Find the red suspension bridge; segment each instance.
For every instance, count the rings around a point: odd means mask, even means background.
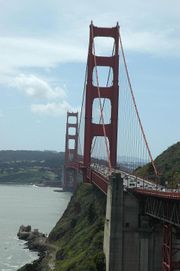
[[[68,113],[67,119],[66,140],[65,165],[65,176],[64,187],[65,191],[69,187],[75,187],[77,183],[77,170],[82,172],[83,176],[83,182],[90,182],[100,189],[103,193],[107,194],[109,184],[113,173],[120,174],[123,181],[123,189],[136,196],[143,204],[143,213],[154,219],[161,221],[163,225],[162,258],[162,270],[167,271],[180,270],[180,244],[173,243],[173,231],[179,232],[180,226],[180,191],[167,189],[159,183],[158,173],[150,151],[138,110],[129,75],[118,24],[112,28],[95,27],[91,22],[90,29],[88,56],[81,111],[78,125],[78,117],[77,113]],[[141,167],[149,162],[152,170],[152,174],[148,180],[136,175],[137,169]],[[101,45],[111,44],[112,48],[110,52],[105,57]]]

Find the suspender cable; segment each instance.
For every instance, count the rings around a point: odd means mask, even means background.
[[[87,83],[87,63],[86,65],[85,78],[84,82],[83,93],[83,97],[81,106],[80,117],[78,129],[78,137],[79,145],[81,153],[82,155],[82,148],[79,135],[80,135],[80,131],[82,119],[83,109],[83,107],[85,99],[86,81]]]
[[[120,43],[122,54],[124,64],[126,73],[129,86],[133,102],[137,116],[138,120],[141,130],[148,152],[153,168],[156,175],[157,177],[158,175],[158,173],[152,156],[147,140],[145,134],[140,117],[137,107],[135,98],[132,87],[129,74],[127,65],[124,52],[123,46],[120,33],[119,32],[119,37]]]

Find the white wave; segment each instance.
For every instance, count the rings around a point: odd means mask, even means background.
[[[14,238],[11,239],[15,240],[19,240],[17,236],[18,235],[12,237]]]

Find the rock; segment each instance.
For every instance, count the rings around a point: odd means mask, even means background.
[[[21,225],[17,234],[17,236],[20,238],[18,239],[27,240],[27,237],[28,239],[30,232],[31,234],[31,226],[29,225],[27,226]]]
[[[20,239],[27,241],[26,243],[26,247],[30,249],[30,250],[37,251],[41,253],[45,251],[47,248],[46,242],[47,238],[46,235],[38,231],[40,230],[37,229],[31,230],[31,226],[29,225],[27,226],[21,225],[17,234],[17,235],[19,238]]]

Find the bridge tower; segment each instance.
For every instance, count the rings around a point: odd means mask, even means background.
[[[91,162],[91,150],[93,138],[97,136],[107,137],[109,144],[109,160],[111,167],[116,167],[117,153],[117,135],[118,105],[119,87],[118,83],[119,69],[119,28],[118,23],[116,27],[111,28],[95,27],[92,22],[90,26],[89,44],[89,48],[87,66],[87,82],[86,86],[85,109],[85,124],[84,147],[84,165],[85,169],[89,167]],[[92,122],[92,117],[93,103],[96,98],[103,99],[109,99],[111,106],[111,120],[109,124],[98,124]],[[96,56],[95,53],[94,37],[105,37],[114,39],[114,55],[110,56]],[[97,71],[97,66],[103,67],[107,67],[112,68],[113,74],[113,84],[109,87],[100,86],[98,81],[96,87],[93,83],[93,73]]]
[[[65,153],[64,172],[64,179],[63,190],[66,191],[74,191],[77,185],[77,168],[75,164],[75,161],[77,161],[77,156],[78,136],[78,112],[67,112],[66,132],[65,143]]]

